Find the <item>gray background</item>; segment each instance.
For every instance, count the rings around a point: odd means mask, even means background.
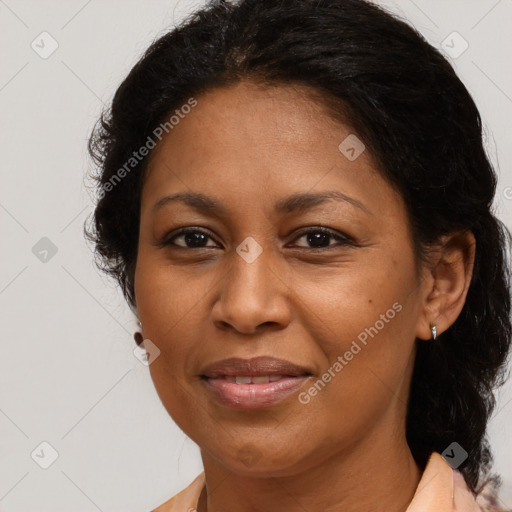
[[[133,354],[135,320],[116,286],[94,268],[91,251],[82,237],[82,223],[92,211],[92,200],[83,178],[90,163],[86,153],[86,139],[99,111],[151,41],[202,2],[93,0],[53,1],[0,0],[0,34],[1,182],[0,205],[2,256],[0,271],[0,303],[2,334],[0,365],[0,511],[23,512],[149,511],[186,486],[202,469],[197,446],[178,429],[161,404],[149,376],[149,369]],[[500,175],[496,206],[499,217],[512,227],[511,119],[512,109],[512,76],[510,65],[512,38],[512,0],[398,0],[381,2],[414,24],[434,46],[445,46],[458,73],[476,100],[484,120],[489,154]],[[507,486],[502,499],[512,507],[512,381],[500,389],[496,411],[488,429],[496,460],[495,471],[500,471]],[[50,56],[43,54],[51,50],[55,40],[59,47]]]

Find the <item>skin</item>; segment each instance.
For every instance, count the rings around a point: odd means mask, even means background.
[[[198,506],[199,512],[251,512],[279,509],[291,512],[405,511],[423,474],[405,440],[406,409],[416,346],[431,338],[430,322],[436,322],[438,335],[451,326],[462,309],[472,273],[475,246],[473,234],[454,233],[441,239],[426,265],[416,266],[407,214],[401,196],[382,178],[368,150],[351,162],[337,147],[354,130],[331,119],[318,101],[313,101],[304,86],[259,87],[249,82],[210,91],[196,98],[199,103],[154,148],[143,188],[135,292],[144,338],[150,339],[161,351],[149,367],[160,400],[178,426],[200,447],[207,482]],[[198,377],[205,365],[225,358],[267,355],[286,359],[309,368],[314,374],[300,391],[308,390],[350,347],[359,334],[377,322],[396,302],[402,307],[329,383],[306,404],[299,402],[297,393],[269,407],[252,410],[235,410],[216,401]],[[307,211],[275,214],[274,203],[294,193],[338,191],[362,203],[362,209],[347,201],[329,200]],[[213,197],[227,209],[226,216],[200,212],[176,200],[153,212],[154,204],[163,196],[180,192],[199,192]],[[182,236],[174,239],[175,246],[158,247],[158,242],[188,225],[209,232],[197,249]],[[333,237],[324,238],[318,251],[302,230],[323,225],[338,235],[352,237],[357,246],[341,244]],[[256,240],[263,252],[250,264],[235,250],[249,236]],[[165,503],[156,511],[168,510]]]

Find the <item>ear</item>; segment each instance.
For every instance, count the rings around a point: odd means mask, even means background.
[[[428,340],[432,339],[431,324],[436,325],[438,335],[445,331],[455,322],[463,308],[472,277],[475,257],[476,243],[473,233],[469,231],[464,231],[442,236],[436,244],[429,257],[429,263],[423,275],[423,308],[418,320],[416,332],[416,337],[421,339]]]

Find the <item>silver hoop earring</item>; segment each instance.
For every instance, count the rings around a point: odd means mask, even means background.
[[[435,324],[431,324],[432,340],[433,341],[435,341],[437,337],[437,328]]]

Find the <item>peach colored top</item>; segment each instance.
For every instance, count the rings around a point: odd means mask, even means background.
[[[460,472],[453,469],[439,453],[433,452],[430,456],[412,500],[405,512],[477,512],[498,510],[493,508],[487,508],[485,504],[475,497],[466,484],[464,478]],[[202,471],[191,484],[152,512],[195,512],[200,494],[205,483],[205,475]]]

